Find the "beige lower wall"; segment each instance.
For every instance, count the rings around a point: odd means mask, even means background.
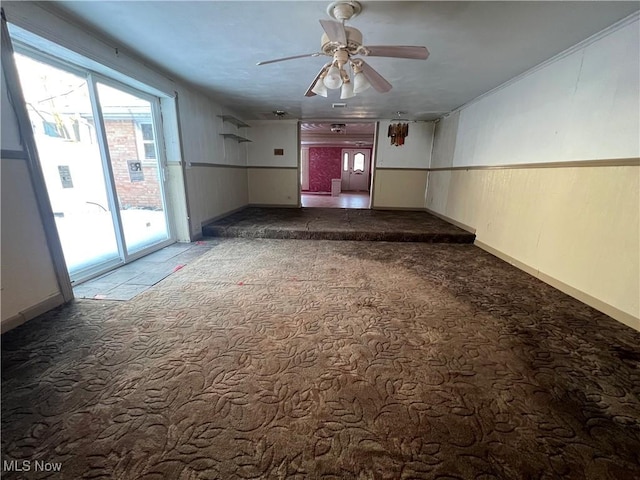
[[[423,169],[376,169],[374,174],[373,197],[373,208],[423,209],[425,206],[425,192],[427,184],[427,171]]]
[[[246,168],[240,167],[192,165],[186,169],[188,199],[191,218],[191,233],[193,238],[201,234],[202,224],[243,207],[248,204],[247,173]]]
[[[26,161],[2,159],[1,164],[1,219],[2,223],[1,236],[1,319],[3,332],[64,302],[58,283],[30,179]]]
[[[477,244],[584,302],[633,327],[640,330],[640,198],[640,166],[580,166],[557,168],[528,168],[433,171],[429,173],[426,208],[475,229]]]
[[[174,235],[177,241],[182,242],[186,242],[190,241],[190,236],[185,192],[182,165],[178,163],[167,164],[167,184],[166,199],[170,207],[168,210]]]
[[[249,204],[256,205],[295,206],[299,206],[299,181],[297,168],[281,168],[275,167],[263,168],[247,167],[248,183],[248,188]]]

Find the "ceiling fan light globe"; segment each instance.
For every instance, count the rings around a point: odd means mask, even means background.
[[[362,72],[359,72],[355,74],[353,81],[353,90],[354,94],[362,93],[363,92],[370,88],[370,84]]]
[[[335,89],[340,88],[343,82],[339,70],[335,65],[329,68],[323,81],[325,86],[330,89]]]
[[[354,97],[355,95],[353,87],[353,83],[350,82],[346,82],[342,84],[340,99],[346,99]]]
[[[326,87],[323,82],[322,79],[319,79],[311,90],[314,93],[321,96],[326,97],[328,96],[328,92]]]

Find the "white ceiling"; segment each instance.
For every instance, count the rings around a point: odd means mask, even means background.
[[[375,122],[368,122],[368,123],[349,121],[344,121],[343,123],[337,122],[328,123],[308,122],[302,122],[300,128],[300,137],[302,145],[372,145],[374,142],[375,126]],[[338,131],[332,131],[333,125],[342,125]]]
[[[400,110],[403,117],[415,120],[434,119],[460,106],[638,10],[638,2],[554,2],[482,2],[362,1],[362,13],[348,23],[362,31],[365,45],[426,45],[432,54],[426,61],[372,57],[366,61],[394,85],[390,92],[381,95],[372,89],[349,100],[346,109],[332,109],[331,104],[339,101],[339,90],[330,91],[329,97],[304,97],[304,93],[328,57],[312,57],[256,67],[258,61],[319,51],[322,31],[318,19],[330,19],[326,12],[329,1],[63,1],[55,3],[55,8],[109,37],[121,48],[134,52],[151,64],[206,91],[220,103],[230,108],[247,120],[265,118],[274,110],[284,110],[294,119],[393,119]]]

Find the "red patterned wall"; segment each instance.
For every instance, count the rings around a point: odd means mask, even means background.
[[[343,147],[309,147],[309,191],[316,192],[331,192],[331,180],[335,178],[341,178],[340,158]]]

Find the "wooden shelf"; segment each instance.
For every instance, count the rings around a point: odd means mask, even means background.
[[[250,125],[249,125],[235,117],[230,115],[218,115],[218,117],[222,119],[223,123],[229,123],[233,125],[238,129],[243,128],[250,128]],[[226,138],[232,139],[240,143],[247,142],[251,142],[251,140],[233,133],[221,133],[220,135]]]
[[[240,143],[246,142],[250,142],[252,141],[244,137],[239,136],[235,134],[227,133],[225,133],[219,134],[225,138],[229,138],[235,140]]]
[[[230,123],[234,125],[238,128],[250,128],[250,125],[249,125],[233,116],[229,115],[218,115],[218,117],[222,119],[224,123],[225,122]]]

